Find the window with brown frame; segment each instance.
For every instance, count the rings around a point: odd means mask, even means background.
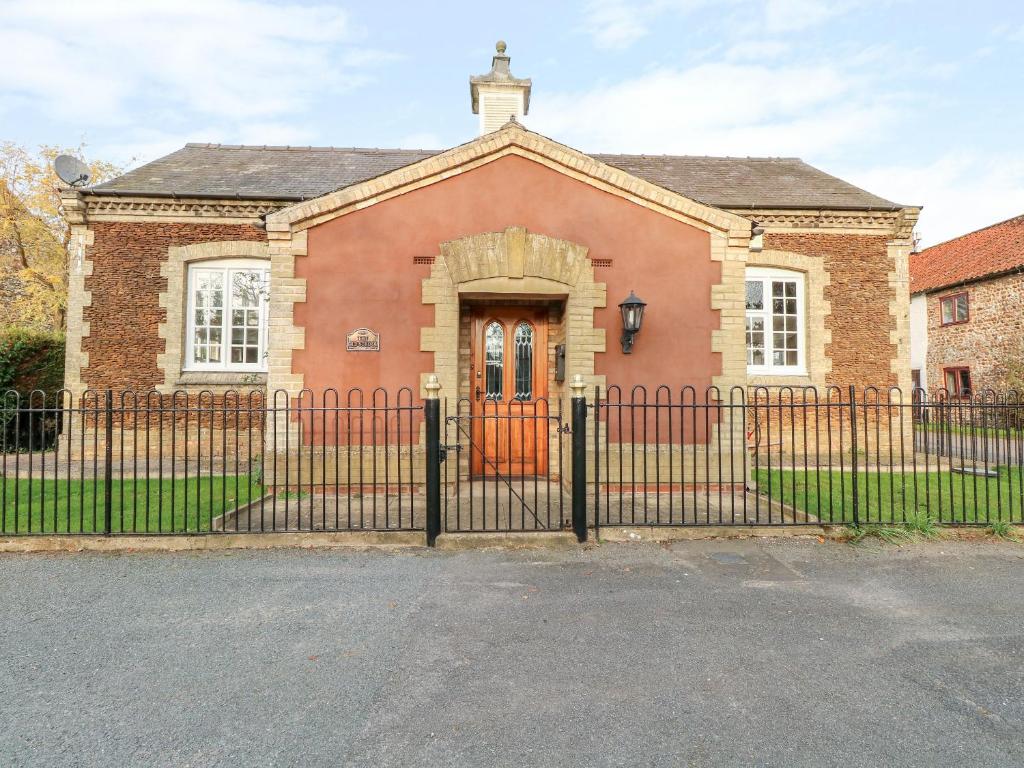
[[[970,397],[971,388],[970,369],[966,367],[943,368],[943,383],[950,396],[955,397]]]
[[[968,321],[969,317],[969,307],[968,294],[965,292],[947,296],[940,299],[940,318],[942,326],[964,323]]]

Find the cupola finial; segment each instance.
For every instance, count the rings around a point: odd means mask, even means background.
[[[507,45],[504,40],[497,40],[490,73],[470,78],[472,113],[480,115],[480,134],[485,134],[499,129],[511,120],[518,120],[528,113],[532,83],[528,78],[523,79],[514,77],[510,72],[509,66],[510,58],[506,53]]]

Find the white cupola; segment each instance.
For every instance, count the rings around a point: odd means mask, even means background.
[[[529,112],[529,105],[532,83],[530,79],[521,79],[513,77],[509,70],[510,57],[506,55],[506,42],[498,41],[490,72],[484,75],[471,77],[470,82],[472,105],[472,112],[480,116],[480,135],[497,130],[512,119],[519,120]]]

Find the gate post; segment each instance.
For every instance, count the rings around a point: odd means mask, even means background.
[[[851,439],[852,495],[852,507],[853,527],[859,527],[859,498],[858,453],[857,430],[856,399],[856,386],[849,384]]]
[[[586,447],[586,415],[585,384],[581,375],[576,374],[570,384],[572,420],[571,426],[572,442],[572,526],[579,542],[585,542],[587,538]]]
[[[104,534],[109,536],[112,532],[112,485],[113,473],[112,469],[113,451],[113,393],[111,389],[107,389],[105,393],[105,405],[104,409],[105,419],[105,443],[104,494]]]
[[[426,537],[428,546],[434,546],[441,529],[440,478],[441,451],[440,444],[440,402],[438,396],[440,385],[436,375],[432,374],[428,377],[425,387],[427,393],[424,403],[426,450]]]

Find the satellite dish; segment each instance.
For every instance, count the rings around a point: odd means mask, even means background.
[[[88,166],[79,159],[71,155],[63,154],[56,157],[54,161],[54,169],[59,178],[66,183],[73,187],[85,185],[89,181],[90,175]]]

